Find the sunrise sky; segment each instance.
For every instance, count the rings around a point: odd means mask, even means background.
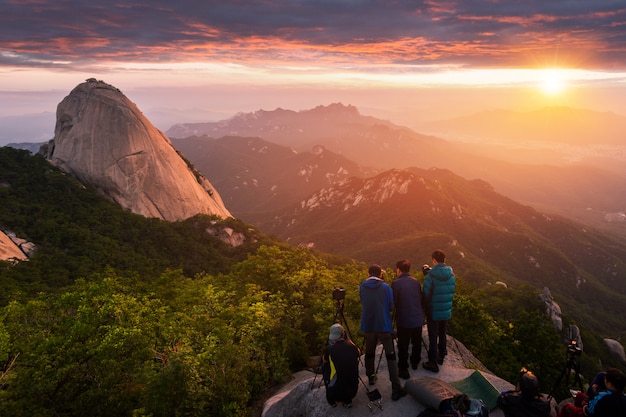
[[[356,105],[363,114],[384,118],[419,130],[420,122],[470,114],[483,109],[511,108],[519,111],[560,104],[626,115],[626,4],[623,0],[503,1],[498,0],[414,1],[302,0],[225,1],[141,0],[98,2],[91,0],[0,0],[0,117],[52,112],[74,86],[93,76],[115,86],[135,102],[156,126],[164,130],[176,122],[220,120],[241,111],[284,109],[301,110],[337,102]]]

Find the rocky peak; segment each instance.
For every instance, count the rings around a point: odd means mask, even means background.
[[[94,186],[110,199],[132,212],[148,217],[154,217],[169,221],[178,221],[200,214],[214,214],[224,218],[231,216],[215,188],[176,151],[167,137],[152,125],[136,106],[116,88],[104,82],[93,79],[89,79],[73,89],[69,95],[58,105],[54,139],[40,151],[53,164],[81,180]]]

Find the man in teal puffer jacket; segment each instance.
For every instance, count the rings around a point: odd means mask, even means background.
[[[433,268],[426,274],[423,288],[424,300],[424,307],[427,318],[427,328],[429,336],[428,361],[423,364],[424,369],[434,372],[440,371],[438,365],[442,364],[447,353],[446,338],[447,323],[451,317],[453,300],[455,291],[456,281],[452,268],[445,263],[446,259],[445,253],[441,250],[437,250],[432,253]]]

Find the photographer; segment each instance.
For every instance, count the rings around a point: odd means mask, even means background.
[[[538,380],[533,373],[523,368],[520,372],[517,389],[504,392],[500,395],[497,401],[498,407],[503,410],[505,417],[549,417],[551,413],[550,404],[540,393]]]
[[[358,365],[360,354],[358,347],[347,337],[342,325],[338,323],[331,325],[329,336],[329,343],[324,352],[323,357],[323,367],[324,381],[326,388],[326,398],[328,402],[332,407],[336,407],[338,402],[342,402],[345,408],[350,408],[352,405],[352,400],[355,396],[358,390]]]

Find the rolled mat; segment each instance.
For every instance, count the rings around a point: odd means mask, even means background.
[[[449,398],[462,393],[457,388],[446,382],[436,378],[429,377],[423,376],[425,377],[412,378],[406,381],[405,386],[405,390],[420,403],[428,408],[439,410],[439,404],[444,399]]]

